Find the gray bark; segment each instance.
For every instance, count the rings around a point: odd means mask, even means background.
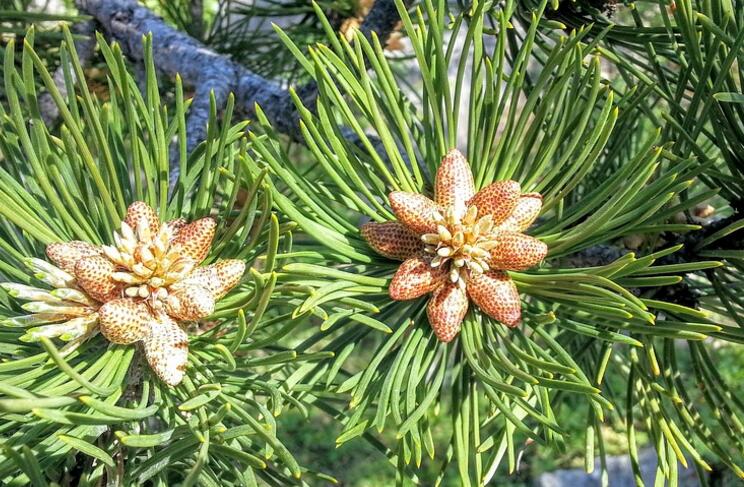
[[[94,17],[107,38],[120,44],[125,55],[137,63],[143,62],[142,36],[152,32],[153,38],[153,57],[156,68],[165,75],[172,76],[179,74],[185,85],[191,86],[196,90],[187,121],[187,145],[189,152],[205,137],[210,104],[210,91],[214,96],[218,107],[224,106],[231,91],[235,97],[235,114],[244,118],[255,118],[255,106],[259,104],[275,129],[297,141],[303,140],[299,128],[299,115],[286,88],[276,81],[265,79],[226,57],[214,52],[192,37],[169,26],[151,11],[134,0],[76,0],[77,7]],[[367,35],[376,30],[380,39],[387,39],[395,25],[398,13],[392,0],[378,0],[360,29]],[[308,108],[314,111],[317,88],[314,83],[297,88],[297,93]]]
[[[224,106],[230,92],[234,93],[236,100],[236,113],[241,117],[254,118],[256,104],[260,105],[278,130],[296,139],[300,137],[296,125],[289,123],[295,111],[287,90],[278,83],[262,78],[227,58],[212,51],[193,38],[171,27],[147,8],[132,0],[77,0],[78,7],[95,18],[106,37],[119,43],[125,55],[138,64],[143,62],[142,36],[153,33],[153,57],[155,66],[161,73],[171,76],[179,74],[185,84],[195,89],[195,96],[191,106],[187,122],[188,146],[191,151],[206,135],[206,124],[209,116],[210,92],[214,93],[217,106]]]
[[[664,248],[680,244],[684,245],[679,251],[661,258],[654,263],[658,265],[684,264],[709,259],[698,255],[697,245],[706,238],[742,218],[741,213],[736,210],[742,206],[741,201],[735,201],[730,204],[735,209],[735,213],[729,217],[714,219],[705,223],[700,231],[666,235]],[[599,244],[577,252],[561,259],[561,263],[564,267],[573,268],[590,267],[608,265],[630,251],[620,246]],[[698,292],[690,287],[685,280],[677,284],[646,289],[649,297],[690,307],[697,307],[699,297]],[[704,250],[744,250],[744,230],[738,230],[710,245]],[[683,273],[683,277],[697,273],[696,272]],[[632,290],[639,295],[641,290]],[[706,270],[704,274],[711,272]]]
[[[377,33],[380,43],[384,47],[391,33],[395,30],[400,18],[394,0],[376,0],[360,27],[360,31],[366,38],[370,39],[373,32]],[[408,7],[413,4],[413,0],[404,0],[403,3]]]
[[[191,5],[189,9],[192,23],[190,31],[197,38],[201,38],[203,35],[204,22],[203,17],[204,12],[203,8],[203,4],[202,0],[192,0]]]

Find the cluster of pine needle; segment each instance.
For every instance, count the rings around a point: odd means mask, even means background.
[[[157,75],[152,35],[142,39],[143,66],[126,57],[119,45],[98,34],[94,70],[81,63],[68,25],[87,18],[26,11],[29,2],[16,0],[0,11],[3,56],[0,95],[0,280],[9,283],[0,292],[0,485],[319,485],[335,482],[334,475],[297,462],[298,445],[278,425],[277,416],[294,410],[307,419],[327,414],[341,427],[336,446],[362,437],[387,457],[399,484],[435,485],[452,478],[465,486],[486,485],[519,469],[519,458],[562,450],[576,437],[583,439],[585,470],[605,469],[607,428],[622,431],[638,486],[643,486],[638,451],[648,445],[657,453],[656,485],[677,485],[679,465],[695,468],[703,480],[720,465],[744,479],[744,401],[717,368],[716,350],[744,344],[744,0],[657,0],[641,3],[560,0],[394,1],[400,24],[393,47],[352,27],[369,7],[351,2],[268,1],[262,8],[242,0],[219,2],[197,15],[190,2],[146,2],[172,24],[265,77],[318,88],[311,105],[289,88],[298,116],[300,141],[279,132],[259,106],[254,120],[237,120],[234,96],[221,107],[212,98],[205,139],[189,152],[186,130],[192,87]],[[43,263],[49,243],[78,240],[107,246],[134,201],[146,201],[163,221],[212,217],[218,223],[206,264],[225,258],[244,260],[249,270],[208,317],[189,324],[188,362],[182,383],[172,388],[151,372],[139,346],[109,343],[101,334],[40,336],[30,332],[46,319],[16,299],[30,288],[52,288]],[[476,190],[500,180],[517,180],[523,191],[542,194],[542,212],[526,233],[548,245],[541,265],[509,273],[522,299],[522,323],[510,329],[472,305],[455,340],[439,342],[427,320],[426,299],[392,300],[387,289],[399,263],[377,254],[359,232],[364,223],[396,220],[387,195],[393,190],[433,195],[434,179],[443,156],[455,146],[468,158]],[[59,117],[50,122],[43,112],[50,99]],[[283,19],[288,28],[263,29],[271,19]],[[582,420],[562,425],[566,410]]]

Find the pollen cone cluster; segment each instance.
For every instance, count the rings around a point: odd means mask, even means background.
[[[440,341],[449,342],[458,334],[471,300],[486,314],[510,327],[516,326],[521,320],[521,302],[517,289],[506,271],[519,271],[536,265],[547,255],[547,246],[540,240],[522,233],[535,221],[542,207],[542,197],[537,193],[522,193],[519,183],[510,180],[498,181],[475,193],[473,176],[467,160],[456,148],[444,155],[436,176],[434,201],[418,193],[394,192],[389,195],[389,201],[398,221],[365,224],[360,232],[374,250],[388,258],[403,261],[389,287],[389,295],[396,300],[408,300],[432,293],[427,308],[429,322]]]
[[[60,328],[78,321],[84,323],[88,332],[97,323],[101,334],[112,343],[123,344],[142,342],[147,361],[158,377],[169,385],[177,385],[182,380],[188,357],[188,337],[179,323],[198,320],[212,314],[216,302],[240,281],[245,269],[244,261],[237,260],[223,260],[207,266],[198,267],[209,253],[217,224],[212,218],[203,218],[190,223],[180,219],[161,224],[155,211],[143,202],[135,202],[129,207],[119,232],[114,234],[114,246],[99,246],[80,241],[49,244],[46,256],[59,267],[40,261],[36,262],[37,266],[46,266],[46,272],[56,280],[46,282],[58,288],[50,292],[8,284],[18,298],[35,301],[23,306],[36,314],[14,319],[34,323],[40,318],[63,322]]]

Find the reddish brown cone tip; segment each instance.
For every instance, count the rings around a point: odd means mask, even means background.
[[[460,217],[464,216],[467,206],[467,201],[471,199],[475,193],[474,186],[474,179],[467,160],[461,152],[457,149],[450,149],[443,158],[437,172],[435,183],[435,200],[436,204],[443,208],[452,207],[455,214]]]
[[[439,212],[439,208],[433,201],[426,197],[417,193],[397,192],[392,192],[389,196],[389,200],[392,208],[399,222],[406,226],[413,232],[419,235],[436,231],[437,225],[434,219],[435,214]]]
[[[99,255],[92,255],[78,260],[75,266],[74,273],[78,285],[85,290],[87,294],[97,301],[104,303],[120,296],[121,286],[118,282],[113,279],[113,274],[116,270],[116,266],[108,259]]]
[[[424,256],[417,256],[409,259],[403,262],[394,276],[389,286],[389,293],[392,299],[397,300],[410,300],[424,295],[434,290],[444,282],[446,275],[445,271],[440,268],[432,268],[430,264],[431,260]]]
[[[467,312],[468,306],[468,298],[465,292],[456,285],[451,283],[447,283],[434,292],[427,306],[427,315],[430,324],[435,334],[440,341],[447,343],[454,339],[460,331],[463,320]]]
[[[518,232],[522,232],[529,228],[537,218],[542,208],[542,196],[538,193],[528,193],[520,196],[520,197],[511,214],[499,227],[503,230],[509,230]]]
[[[172,244],[179,249],[181,254],[191,258],[194,262],[199,263],[203,261],[208,255],[215,234],[217,223],[212,217],[206,217],[182,226]]]
[[[376,252],[381,255],[388,258],[398,260],[403,260],[421,253],[423,250],[423,244],[419,236],[404,225],[398,222],[385,222],[383,223],[372,222],[364,224],[361,228],[361,235]]]
[[[496,244],[491,250],[490,263],[492,267],[498,269],[519,271],[533,267],[541,262],[547,254],[548,249],[545,243],[533,237],[520,233],[509,231],[500,231],[497,235]]]
[[[152,235],[156,235],[160,229],[160,221],[155,210],[143,201],[135,201],[128,207],[126,216],[124,221],[134,230],[137,230],[140,225],[141,224],[148,228]]]
[[[521,191],[520,185],[516,181],[506,180],[493,183],[479,191],[468,203],[468,205],[477,207],[479,214],[492,214],[494,223],[498,225],[508,218],[514,210],[520,197]]]
[[[472,300],[481,310],[494,319],[510,327],[516,327],[521,321],[521,301],[516,286],[506,272],[498,271],[490,271],[471,280],[467,288],[467,292]]]

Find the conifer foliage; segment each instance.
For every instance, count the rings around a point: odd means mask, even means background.
[[[16,69],[13,43],[6,47],[4,64],[6,106],[2,109],[2,271],[6,282],[2,299],[2,423],[3,447],[0,475],[6,485],[47,485],[47,480],[95,485],[103,481],[122,485],[183,483],[187,485],[255,482],[256,477],[290,483],[303,472],[276,434],[272,416],[294,400],[273,381],[272,364],[286,360],[281,351],[262,349],[267,329],[258,325],[274,287],[273,256],[285,243],[290,227],[271,212],[271,201],[259,178],[245,177],[245,143],[240,141],[245,124],[220,124],[213,109],[207,140],[187,158],[184,149],[176,153],[181,167],[172,196],[168,198],[170,141],[175,137],[179,148],[185,148],[185,102],[178,82],[173,108],[161,103],[152,63],[148,64],[145,93],[141,94],[117,47],[99,42],[109,70],[109,100],[104,103],[90,94],[68,30],[60,52],[65,83],[63,95],[34,48],[34,30],[30,30],[21,49],[20,69]],[[169,236],[180,226],[174,241],[180,255],[161,255],[174,266],[157,265],[166,282],[203,260],[209,265],[191,270],[186,279],[205,269],[225,269],[225,262],[241,263],[215,295],[238,286],[204,313],[172,308],[182,302],[167,304],[168,313],[155,320],[137,292],[158,289],[149,282],[119,291],[117,277],[126,284],[133,279],[118,260],[133,255],[148,261],[140,242],[129,245],[135,227],[139,236],[159,236],[156,219],[171,222],[164,232]],[[55,100],[63,119],[54,134],[41,120],[38,105],[37,78]],[[98,308],[97,321],[86,320],[68,301]],[[243,262],[254,263],[254,269],[241,279]],[[206,224],[214,239],[199,236]],[[105,268],[119,269],[120,276],[103,273]],[[144,353],[131,343],[142,339]],[[121,296],[111,302],[104,292]],[[32,298],[31,307],[17,301]],[[189,306],[204,302],[189,298]]]
[[[521,459],[560,452],[581,437],[586,471],[605,468],[608,430],[620,431],[639,487],[650,480],[641,476],[639,449],[650,446],[657,455],[656,484],[677,485],[679,465],[694,467],[702,479],[722,466],[744,479],[744,404],[717,366],[716,349],[744,344],[744,200],[744,111],[744,5],[738,0],[689,0],[626,5],[621,2],[517,0],[463,2],[376,0],[400,21],[395,49],[388,42],[389,33],[355,29],[349,19],[367,9],[357,6],[273,1],[255,11],[245,2],[220,2],[198,27],[185,21],[201,14],[183,2],[152,2],[169,21],[222,54],[256,44],[256,53],[241,58],[257,75],[298,81],[285,92],[295,105],[292,122],[272,124],[271,107],[256,106],[254,121],[232,120],[238,101],[230,95],[224,107],[211,97],[205,138],[189,152],[187,121],[193,101],[179,79],[157,81],[152,35],[141,38],[143,56],[128,60],[102,27],[96,39],[101,84],[95,91],[66,22],[91,21],[86,17],[58,17],[64,26],[35,38],[45,16],[6,12],[15,37],[4,47],[0,117],[0,318],[0,484],[139,485],[317,485],[335,478],[294,460],[297,447],[276,418],[284,411],[331,416],[340,426],[337,447],[362,438],[386,455],[399,484],[484,486],[518,470]],[[301,22],[267,37],[244,32],[252,17],[281,17],[295,11],[305,16]],[[51,99],[60,119],[45,118],[42,96]],[[58,50],[46,42],[52,33],[62,39]]]

